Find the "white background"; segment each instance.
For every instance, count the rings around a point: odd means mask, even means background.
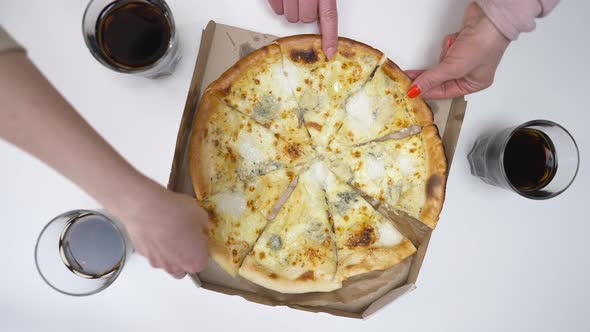
[[[446,203],[418,280],[418,289],[389,306],[366,321],[362,321],[253,304],[242,299],[195,288],[189,278],[178,282],[164,273],[151,269],[143,258],[135,259],[112,287],[93,297],[73,298],[58,294],[44,284],[34,268],[33,250],[36,237],[46,221],[65,210],[97,207],[93,200],[60,175],[14,147],[0,141],[0,331],[200,331],[204,329],[290,331],[302,330],[367,331],[371,330],[392,331],[588,331],[590,327],[590,290],[588,192],[590,180],[587,166],[590,140],[587,103],[590,48],[588,41],[590,1],[565,1],[548,17],[538,21],[537,31],[523,36],[509,47],[491,89],[468,97],[469,105],[448,183]],[[81,35],[81,20],[86,1],[0,0],[0,23],[28,49],[29,56],[85,118],[135,166],[161,183],[167,183],[178,128],[202,31],[209,19],[278,36],[316,31],[316,25],[291,25],[273,14],[264,1],[169,0],[183,44],[183,59],[173,76],[156,81],[117,74],[101,66],[87,51]],[[547,201],[533,201],[487,185],[470,175],[466,156],[477,136],[535,118],[551,119],[564,125],[578,141],[581,154],[581,169],[573,186],[561,196]],[[340,1],[340,34],[371,44],[380,49],[405,69],[431,66],[437,59],[442,36],[458,29],[466,0],[368,1]]]

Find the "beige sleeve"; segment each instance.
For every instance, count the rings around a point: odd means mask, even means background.
[[[26,51],[7,33],[0,25],[0,55],[4,53],[13,52],[22,52]]]

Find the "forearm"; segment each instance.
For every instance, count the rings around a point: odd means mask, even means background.
[[[41,160],[68,178],[110,210],[119,210],[130,204],[136,194],[153,184],[139,173],[114,150],[73,108],[53,87],[28,59],[24,53],[9,53],[0,56],[0,136]]]
[[[510,0],[477,0],[478,5],[482,8],[486,15],[501,32],[510,40],[516,40],[521,32],[531,32],[535,27],[535,19],[546,15],[558,4],[559,0],[520,0],[516,1]]]

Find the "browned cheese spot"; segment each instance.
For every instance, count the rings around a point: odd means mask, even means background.
[[[234,256],[238,256],[236,255],[238,254],[236,249],[233,249],[232,251],[232,255]]]
[[[321,254],[317,249],[311,248],[306,248],[304,254],[306,256],[307,260],[313,264],[316,260],[320,260],[322,255]]]
[[[322,125],[318,123],[314,122],[307,122],[306,125],[309,128],[316,129],[314,130],[321,131],[322,129]]]
[[[260,252],[259,255],[259,259],[264,259],[265,257],[265,253],[264,252]]]
[[[237,157],[236,156],[233,152],[233,150],[229,147],[227,147],[227,151],[230,158],[231,162],[235,162],[234,163],[237,161]]]
[[[351,155],[355,158],[360,158],[361,156],[361,152],[357,150],[355,150],[351,152]]]
[[[259,80],[255,78],[254,81],[255,84],[258,85],[260,84],[260,80]]]
[[[315,276],[313,271],[309,270],[301,274],[297,279],[297,280],[302,281],[315,280]]]
[[[300,151],[298,150],[296,146],[292,145],[288,145],[288,147],[286,147],[286,151],[285,152],[289,155],[291,159],[298,159],[301,155]]]
[[[276,279],[278,277],[275,273],[271,273],[270,275],[269,273],[269,277],[272,279]]]
[[[345,245],[350,248],[360,247],[364,247],[368,246],[372,244],[376,241],[376,237],[374,228],[370,226],[367,226],[360,231],[350,236]]]
[[[341,50],[339,53],[343,56],[349,58],[354,56],[355,54],[355,52],[351,50]]]
[[[317,62],[319,58],[317,53],[311,46],[310,48],[306,50],[298,49],[294,49],[290,51],[290,57],[292,61],[300,63],[305,63],[309,64]]]

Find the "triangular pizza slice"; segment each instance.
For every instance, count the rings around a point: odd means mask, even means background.
[[[336,265],[336,254],[334,236],[323,189],[311,170],[306,170],[299,176],[297,185],[276,216],[268,225],[239,269],[239,274],[245,278],[255,283],[278,292],[288,293],[325,292],[341,288],[340,280],[335,279]]]
[[[384,204],[387,209],[394,212],[401,211],[432,228],[436,225],[444,200],[447,166],[443,147],[435,125],[423,127],[420,133],[400,139],[393,139],[377,142],[373,142],[343,150],[331,156],[328,166],[340,179],[356,188],[367,195]]]
[[[356,275],[377,270],[385,270],[399,263],[415,253],[416,249],[412,243],[400,233],[393,223],[372,207],[354,188],[340,180],[324,167],[322,173],[325,180],[325,188],[328,205],[334,226],[338,258],[337,279],[343,280]]]
[[[303,152],[311,148],[309,135],[302,122],[297,101],[284,74],[282,64],[282,54],[278,45],[270,44],[255,51],[246,56],[228,70],[217,80],[208,87],[207,91],[213,94],[235,109],[247,115],[273,132],[279,135],[289,143],[295,146]]]
[[[235,276],[242,261],[266,225],[267,221],[275,205],[293,180],[299,170],[300,169],[279,169],[262,176],[255,177],[244,182],[239,181],[224,191],[213,194],[205,198],[201,203],[206,208],[210,215],[209,238],[208,244],[211,257],[226,271],[233,276]]]
[[[330,146],[332,150],[348,146],[362,144],[399,131],[412,125],[425,126],[433,123],[432,113],[422,98],[407,98],[406,93],[410,85],[411,81],[396,64],[389,60],[380,66],[371,79],[356,93],[349,97],[344,108],[345,112],[341,126]]]
[[[197,198],[201,200],[206,196],[227,190],[240,180],[244,181],[254,177],[266,174],[278,169],[291,168],[305,163],[310,160],[312,156],[304,154],[296,147],[245,115],[229,107],[211,94],[205,94],[202,98],[191,142],[190,171]]]
[[[302,112],[304,121],[317,151],[323,151],[328,145],[341,125],[344,114],[343,107],[346,99],[361,88],[384,58],[381,52],[367,45],[344,38],[339,38],[338,47],[336,52],[332,59],[328,60],[321,48],[321,37],[317,34],[282,38],[277,40],[283,54],[283,67],[288,81],[295,95]]]

